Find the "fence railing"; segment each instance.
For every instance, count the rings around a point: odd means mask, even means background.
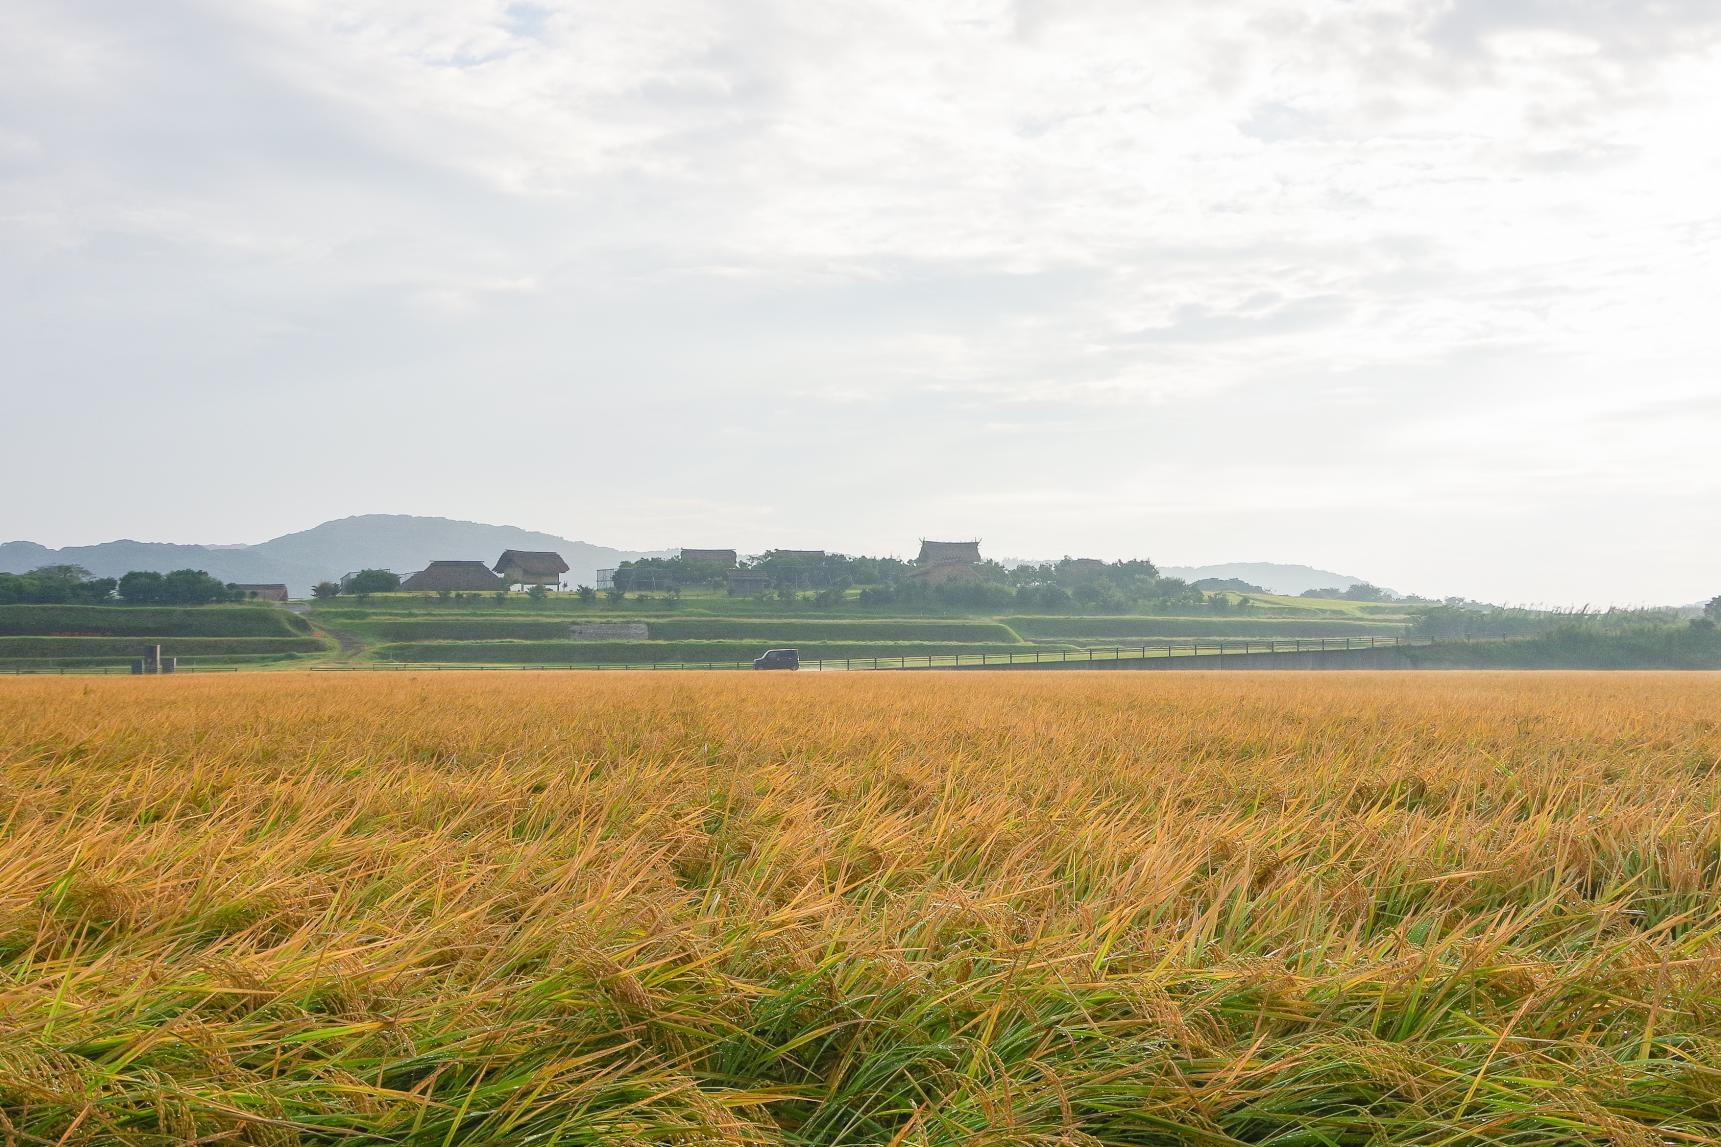
[[[995,652],[801,659],[800,668],[815,671],[868,671],[1099,664],[1178,657],[1227,657],[1249,654],[1316,654],[1467,643],[1478,640],[1511,640],[1503,635],[1497,638],[1466,637],[1453,639],[1390,637],[1298,638],[1223,640],[1185,638],[1127,645],[1074,649],[1026,648]],[[371,662],[307,666],[312,672],[543,671],[720,671],[752,669],[752,660],[727,661],[685,661],[487,664],[432,662]],[[129,675],[129,666],[75,667],[22,667],[9,670],[13,675]],[[192,666],[181,663],[179,673],[238,672],[237,666]]]
[[[134,675],[134,671],[129,665],[114,666],[40,666],[0,668],[0,675],[56,675],[60,676],[71,675]],[[180,663],[170,675],[193,673],[224,673],[241,671],[239,666],[192,666]]]

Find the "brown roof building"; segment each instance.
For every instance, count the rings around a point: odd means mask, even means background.
[[[929,541],[922,539],[920,552],[910,577],[917,581],[929,584],[961,584],[976,583],[984,580],[977,567],[982,560],[978,547],[979,541]]]
[[[284,584],[236,584],[233,588],[244,593],[247,599],[284,603],[289,601],[289,588]]]
[[[762,572],[747,570],[730,570],[727,576],[727,591],[730,596],[759,596],[768,592],[772,584],[770,577]]]
[[[982,560],[978,547],[980,541],[928,541],[923,539],[919,556],[915,564],[926,565],[948,562],[978,563]]]
[[[523,584],[556,586],[560,584],[561,575],[567,572],[570,567],[558,553],[546,551],[525,551],[510,549],[504,552],[492,568],[507,585]]]
[[[401,586],[402,591],[438,591],[497,590],[505,587],[505,583],[481,561],[444,560],[433,562],[423,570],[406,579]]]
[[[704,549],[682,548],[679,552],[679,556],[683,561],[715,564],[727,569],[734,569],[738,564],[738,555],[736,549]]]

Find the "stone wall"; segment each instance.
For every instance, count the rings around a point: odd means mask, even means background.
[[[644,622],[593,622],[570,625],[569,639],[576,641],[631,641],[648,639],[648,625]]]

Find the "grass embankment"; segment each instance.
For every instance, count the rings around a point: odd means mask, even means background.
[[[1721,631],[1684,625],[1673,627],[1655,627],[1613,635],[1582,628],[1563,629],[1543,636],[1502,642],[1458,642],[1405,650],[1407,655],[1419,666],[1431,668],[1558,669],[1576,668],[1618,670],[1651,669],[1721,670]]]
[[[380,642],[535,640],[567,640],[573,623],[565,618],[453,617],[376,618],[336,622],[334,618],[319,615],[319,620]]]
[[[17,1143],[615,1144],[894,1145],[1410,1144],[1619,1145],[1714,1143],[1721,1117],[1721,731],[1708,681],[1670,676],[839,676],[287,676],[0,683],[0,1130]]]
[[[658,642],[514,641],[437,642],[393,643],[375,646],[369,653],[378,660],[430,663],[582,665],[618,663],[751,661],[766,648],[761,641],[733,642],[707,641]],[[1022,652],[1026,647],[1018,643],[884,642],[791,642],[803,660],[918,657],[941,655]],[[1044,645],[1043,649],[1073,648],[1068,646]]]
[[[93,668],[122,665],[142,656],[147,646],[160,644],[165,656],[190,659],[199,664],[255,665],[328,650],[329,644],[312,634],[310,625],[302,618],[277,608],[245,605],[172,608],[90,605],[0,605],[0,669]]]
[[[717,640],[730,639],[761,640],[792,644],[797,641],[836,643],[855,642],[936,642],[966,644],[1016,643],[1021,639],[1009,626],[993,621],[894,619],[803,619],[791,617],[761,618],[674,618],[649,621],[650,634],[656,640]]]
[[[1019,607],[890,602],[862,605],[855,590],[839,605],[818,606],[805,599],[788,604],[775,598],[730,597],[721,591],[688,591],[672,602],[666,594],[650,594],[645,601],[632,596],[617,604],[604,597],[585,603],[570,593],[554,593],[537,602],[518,592],[499,602],[493,594],[476,592],[448,599],[422,594],[382,594],[315,603],[315,611],[367,616],[461,614],[564,616],[571,620],[643,620],[682,617],[758,618],[777,617],[851,619],[990,619],[1000,614],[1022,612]],[[1250,613],[1265,617],[1403,622],[1419,613],[1420,607],[1403,604],[1251,594],[1243,595],[1255,603]],[[1167,606],[1163,615],[1144,608],[1139,616],[1168,616],[1189,610],[1187,605]]]
[[[1020,639],[1008,626],[996,622],[904,619],[852,620],[791,618],[681,618],[615,619],[620,621],[642,621],[655,641],[728,640],[789,644],[804,640],[832,643],[915,641],[921,642],[1012,643]],[[582,623],[564,618],[524,618],[469,616],[446,617],[422,616],[409,618],[367,618],[342,623],[344,628],[387,642],[513,640],[568,640],[572,625]],[[591,622],[602,623],[613,619],[593,618]]]
[[[1123,616],[1007,616],[999,619],[1028,641],[1069,640],[1084,644],[1111,644],[1183,638],[1246,639],[1260,640],[1308,638],[1391,637],[1403,635],[1408,630],[1403,623],[1337,619],[1326,620],[1254,617],[1246,613],[1218,617],[1166,618]]]
[[[1279,616],[1325,617],[1348,616],[1361,619],[1384,620],[1402,620],[1419,612],[1419,607],[1401,602],[1375,602],[1351,600],[1339,598],[1309,598],[1251,592],[1229,596],[1246,598],[1252,602],[1254,610]]]
[[[261,638],[309,636],[311,629],[305,619],[278,608],[246,605],[175,608],[113,605],[0,605],[0,637],[29,636]]]
[[[0,659],[55,658],[129,660],[142,657],[145,645],[160,644],[164,656],[188,656],[215,657],[233,655],[307,653],[324,651],[330,646],[317,637],[193,637],[149,636],[145,637],[0,637]]]

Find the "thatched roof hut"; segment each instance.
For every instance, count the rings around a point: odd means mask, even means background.
[[[768,592],[772,586],[771,578],[763,572],[748,570],[731,570],[727,576],[727,591],[730,596],[757,596]]]
[[[492,568],[507,584],[558,585],[562,574],[567,573],[570,567],[558,553],[547,551],[528,551],[509,549],[504,552]]]
[[[978,547],[980,541],[930,541],[922,539],[917,564],[929,565],[947,562],[977,563],[982,560]]]
[[[713,564],[728,569],[734,569],[738,564],[738,552],[734,549],[706,549],[682,548],[678,554],[683,561]]]
[[[406,579],[400,587],[405,591],[443,591],[498,590],[506,584],[481,561],[453,560],[441,560],[433,562],[423,570]]]

